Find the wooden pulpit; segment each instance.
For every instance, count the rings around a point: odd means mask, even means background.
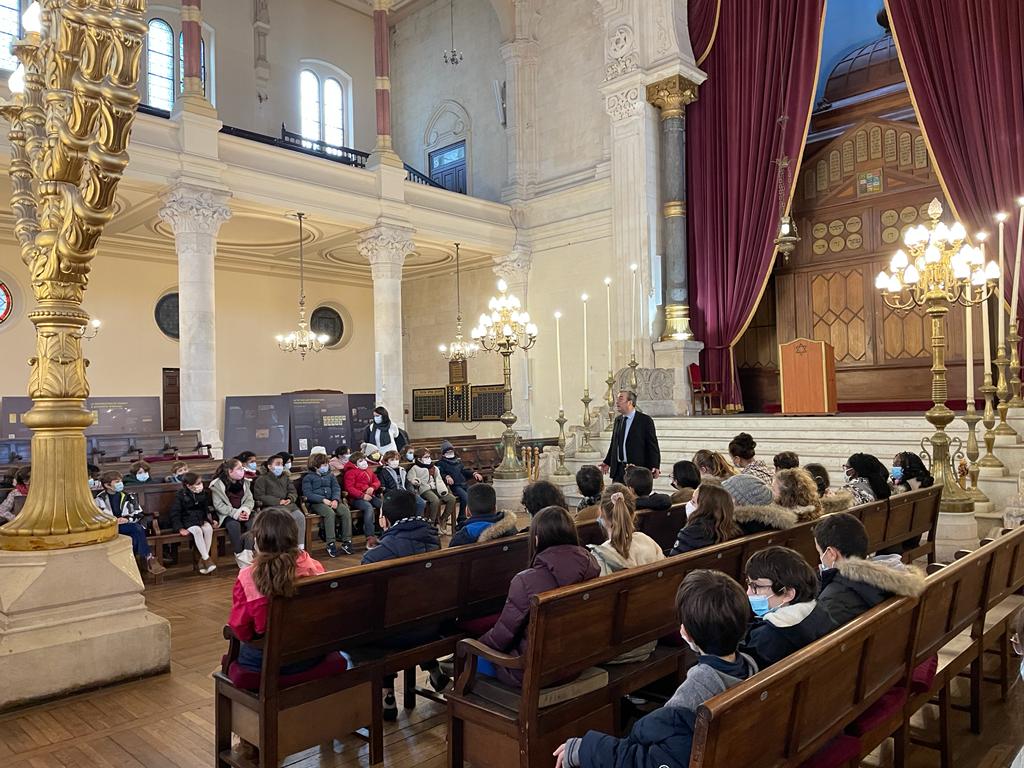
[[[828,342],[798,338],[790,342],[779,345],[781,406],[783,414],[831,414],[837,412],[837,404],[835,370],[835,359],[833,347]]]

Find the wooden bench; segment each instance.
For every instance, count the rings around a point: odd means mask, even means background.
[[[266,635],[260,644],[264,652],[260,691],[252,692],[236,688],[227,676],[228,665],[238,657],[238,641],[232,641],[221,672],[215,674],[217,766],[249,766],[230,752],[231,732],[260,747],[259,766],[277,766],[284,756],[342,735],[359,727],[369,726],[371,763],[383,760],[381,677],[414,668],[418,664],[452,652],[464,634],[456,623],[498,612],[503,605],[512,577],[526,566],[528,542],[524,535],[370,565],[351,567],[300,582],[295,596],[270,600]],[[362,661],[341,675],[285,688],[279,687],[277,671],[281,665],[339,650],[354,652]],[[405,632],[439,626],[437,639],[406,649],[382,649],[379,644]]]

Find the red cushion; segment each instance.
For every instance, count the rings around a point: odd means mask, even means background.
[[[280,676],[280,687],[285,688],[309,681],[339,674],[345,671],[349,667],[346,660],[340,653],[329,653],[319,664],[305,671],[290,675]],[[232,662],[228,670],[228,677],[237,687],[255,691],[260,689],[261,673],[245,669],[236,662]]]
[[[848,734],[855,736],[861,736],[871,731],[881,725],[893,715],[902,711],[907,699],[907,688],[901,685],[892,688],[884,694],[852,723],[846,729]]]
[[[801,764],[800,768],[831,768],[844,765],[860,756],[860,740],[854,737],[841,734],[830,741],[816,753]]]
[[[495,626],[500,616],[499,612],[495,614],[469,619],[459,621],[458,624],[459,629],[475,637],[480,637],[492,629]]]
[[[919,665],[914,669],[911,677],[910,691],[915,695],[919,695],[928,692],[931,688],[933,682],[937,672],[938,660],[938,656],[935,655]]]

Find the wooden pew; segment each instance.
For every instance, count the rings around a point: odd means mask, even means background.
[[[217,766],[248,765],[230,754],[231,732],[260,747],[260,766],[277,766],[284,756],[342,735],[360,726],[370,726],[371,763],[383,760],[381,678],[451,652],[464,633],[457,629],[456,622],[496,613],[504,602],[510,581],[526,564],[528,542],[524,535],[381,563],[333,571],[301,582],[294,597],[270,600],[260,691],[252,692],[236,688],[227,677],[228,666],[238,655],[238,642],[232,642],[221,672],[215,673]],[[281,665],[339,650],[354,652],[362,661],[341,675],[285,688],[279,687],[277,671]],[[385,650],[378,643],[426,626],[441,626],[436,640],[409,649]]]

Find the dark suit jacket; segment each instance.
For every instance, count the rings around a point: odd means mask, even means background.
[[[626,463],[651,469],[660,468],[661,456],[653,418],[636,410],[626,441]],[[619,414],[614,422],[611,443],[604,461],[609,467],[610,475],[616,482],[622,482],[626,466],[621,461],[621,448],[625,426],[625,417]]]

